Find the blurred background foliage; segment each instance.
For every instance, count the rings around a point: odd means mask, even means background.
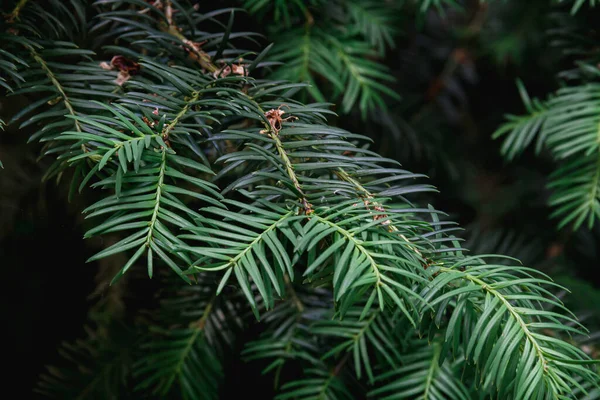
[[[569,307],[577,310],[593,333],[600,323],[600,279],[595,271],[600,263],[600,224],[559,227],[549,202],[553,192],[547,182],[559,163],[553,151],[543,143],[519,148],[519,157],[506,157],[505,135],[495,140],[493,136],[506,122],[505,114],[526,115],[528,110],[522,99],[524,89],[530,98],[549,99],[559,88],[591,82],[598,79],[600,7],[594,8],[596,1],[501,0],[482,2],[475,0],[244,0],[218,2],[220,7],[236,7],[236,29],[262,33],[261,43],[274,43],[267,57],[272,78],[311,83],[311,88],[294,94],[298,99],[332,103],[337,115],[331,122],[350,131],[368,134],[374,141],[373,149],[383,156],[399,160],[407,170],[428,175],[440,193],[428,199],[436,208],[450,212],[449,218],[466,227],[465,246],[475,253],[499,253],[518,257],[523,263],[545,271],[574,291],[564,299]],[[102,317],[102,307],[124,311],[124,294],[107,290],[107,284],[121,260],[96,261],[85,265],[84,261],[106,244],[99,240],[82,242],[84,220],[77,211],[90,202],[80,196],[67,203],[68,180],[42,181],[46,159],[36,160],[40,146],[26,143],[28,136],[8,125],[0,135],[0,254],[4,292],[3,315],[11,322],[6,331],[17,352],[34,356],[21,372],[32,386],[44,365],[59,360],[55,349],[61,341],[81,337],[83,324]],[[0,119],[6,120],[23,106],[18,97],[0,98]],[[259,373],[243,365],[236,365],[248,381],[257,378]],[[69,269],[68,281],[62,279],[55,269]],[[598,343],[594,333],[589,343]],[[516,80],[523,82],[521,94]],[[600,106],[594,109],[600,119]]]

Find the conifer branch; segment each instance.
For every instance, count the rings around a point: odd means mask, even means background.
[[[68,355],[83,367],[71,374],[55,374],[49,382],[63,398],[69,398],[71,376],[88,385],[94,375],[87,397],[116,398],[133,387],[150,397],[218,398],[231,343],[244,344],[243,358],[269,360],[265,373],[273,372],[280,399],[316,397],[346,399],[360,397],[363,391],[374,397],[466,399],[474,393],[511,399],[564,397],[599,382],[592,360],[577,343],[586,331],[549,288],[561,289],[546,276],[526,267],[489,264],[485,257],[466,257],[455,246],[456,238],[431,209],[413,207],[420,199],[405,199],[406,194],[426,195],[433,187],[409,182],[421,176],[404,170],[364,145],[365,137],[328,124],[329,102],[340,100],[344,111],[370,114],[398,96],[383,57],[400,29],[386,2],[347,0],[325,8],[321,3],[247,1],[257,7],[297,13],[287,20],[299,23],[285,35],[280,29],[273,50],[239,49],[232,40],[255,34],[234,31],[232,8],[201,13],[189,2],[170,0],[98,0],[91,8],[86,0],[70,0],[66,6],[44,11],[42,0],[15,0],[7,17],[23,26],[0,53],[0,82],[25,80],[16,93],[32,100],[13,120],[31,116],[20,126],[37,125],[39,130],[31,137],[43,140],[60,165],[49,170],[53,175],[74,167],[72,193],[92,186],[99,199],[84,210],[90,226],[84,237],[109,234],[119,238],[89,260],[126,254],[112,283],[127,272],[129,281],[142,278],[131,270],[144,263],[151,278],[156,264],[170,268],[175,274],[153,274],[162,302],[142,318],[132,309],[131,360],[125,360],[112,377],[85,345]],[[548,102],[529,104],[530,116],[516,119],[498,135],[509,133],[509,153],[518,154],[537,136],[566,167],[556,177],[559,210],[575,222],[595,217],[600,186],[590,186],[590,177],[599,182],[598,143],[598,84],[561,89]],[[94,53],[67,41],[77,34],[88,37],[103,58],[114,54],[135,77],[114,91],[115,65],[99,67]],[[273,67],[273,60],[288,63],[275,73],[296,82],[263,79],[261,67]],[[259,320],[260,338],[247,344],[244,328],[253,321],[248,306]],[[290,97],[306,86],[297,79],[313,84],[309,91],[320,103],[306,104]],[[303,369],[305,377],[292,377],[279,388],[284,368]],[[31,70],[20,74],[22,55],[35,61]],[[574,214],[561,201],[583,207]],[[480,31],[482,16],[478,16],[471,30]],[[197,284],[183,286],[176,275],[189,284],[191,274]],[[241,60],[219,69],[223,60]],[[135,284],[122,289],[134,294]],[[108,324],[101,332],[114,332]]]
[[[535,350],[538,358],[542,363],[545,371],[547,367],[547,361],[542,350],[529,329],[521,315],[514,307],[507,298],[497,290],[494,289],[488,284],[482,280],[467,273],[465,273],[463,278],[478,285],[484,291],[499,299],[519,325],[526,336],[527,340],[531,343]],[[445,267],[439,267],[439,272],[456,272],[456,270]]]

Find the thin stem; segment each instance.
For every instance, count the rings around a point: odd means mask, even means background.
[[[299,314],[302,314],[304,312],[305,308],[303,304],[299,298],[288,275],[285,275],[284,279],[288,290],[290,292],[291,298],[298,311]]]
[[[212,310],[217,296],[213,295],[211,299],[205,308],[205,309],[201,317],[197,322],[192,325],[196,326],[199,331],[204,329],[204,328]]]
[[[274,140],[276,148],[283,163],[287,174],[299,194],[299,199],[304,209],[305,215],[313,214],[314,210],[312,209],[312,205],[308,202],[307,198],[300,184],[291,162],[283,146],[283,144],[278,134],[278,131],[271,126],[271,124],[265,122],[264,125],[269,137]],[[260,112],[264,115],[266,114],[257,102],[251,97],[246,95],[246,98],[254,104]]]
[[[346,353],[342,359],[337,363],[332,372],[332,377],[338,376],[346,362],[347,362],[350,356],[350,352],[346,352]]]
[[[308,7],[305,7],[304,9],[304,13],[306,21],[305,24],[307,27],[310,26],[314,25],[314,18],[310,11],[309,11]]]
[[[375,207],[382,207],[382,205],[376,201],[374,196],[363,186],[358,181],[353,178],[345,171],[340,168],[334,172],[339,178],[353,185],[358,191],[363,193],[363,197],[367,199]],[[403,233],[398,235],[407,243],[409,248],[413,251],[421,258],[423,258],[422,254]],[[398,234],[398,229],[390,222],[387,228],[392,232],[397,232]]]
[[[199,45],[195,43],[180,32],[173,18],[173,10],[171,1],[167,0],[165,8],[165,15],[167,19],[167,23],[160,23],[160,29],[170,34],[178,39],[186,46],[190,49],[190,56],[200,64],[205,69],[212,73],[216,72],[220,69],[213,63],[211,58],[208,54],[201,50]]]
[[[19,16],[21,9],[25,6],[28,1],[29,0],[20,0],[9,15],[8,20],[8,22],[13,22],[19,18]]]
[[[159,173],[159,179],[157,187],[156,198],[155,197],[156,204],[149,224],[150,228],[147,237],[146,246],[149,246],[153,236],[153,232],[160,208],[160,202],[162,194],[162,185],[163,185],[166,167],[166,149],[162,149],[162,156],[161,165]],[[172,121],[172,122],[165,126],[162,133],[163,140],[167,141],[171,131],[177,124],[190,108],[190,104],[198,100],[200,94],[197,91],[190,102],[188,102]],[[136,140],[141,140],[145,138],[139,138]]]
[[[29,48],[34,59],[40,64],[41,68],[45,71],[47,76],[51,81],[53,85],[58,91],[62,98],[65,106],[70,115],[77,116],[70,102],[69,98],[65,92],[62,86],[56,77],[43,58],[31,47]],[[76,131],[82,132],[79,121],[74,120]]]
[[[153,232],[155,227],[159,212],[160,208],[160,204],[162,193],[162,187],[163,185],[166,167],[166,149],[162,149],[162,157],[161,164],[159,172],[159,178],[156,191],[155,201],[155,205],[149,225],[149,229],[146,240],[145,244],[148,248],[153,238]]]
[[[284,164],[287,173],[294,186],[300,195],[300,200],[304,209],[304,214],[309,215],[313,213],[312,205],[308,201],[301,186],[293,168],[293,166],[285,150],[278,134],[274,131],[272,127],[268,126],[269,132],[269,137],[275,141],[275,145],[278,152]]]
[[[193,345],[196,341],[201,332],[203,332],[206,322],[212,310],[216,296],[213,296],[206,306],[204,311],[200,319],[196,322],[189,326],[195,329],[194,335],[192,335],[186,345],[183,355],[180,359],[174,371],[175,375],[179,374],[183,365],[185,359],[185,355],[189,353]]]
[[[196,102],[200,97],[200,91],[194,93],[191,99],[185,105],[172,121],[167,125],[163,128],[162,135],[163,140],[168,140],[170,133],[192,106],[192,104]]]

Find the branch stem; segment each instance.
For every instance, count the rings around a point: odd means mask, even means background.
[[[374,195],[363,186],[357,180],[353,178],[345,171],[340,168],[334,172],[340,179],[349,183],[353,185],[357,191],[358,191],[364,194],[360,197],[363,197],[376,207],[382,207],[382,205],[376,201]],[[422,254],[403,233],[399,235],[407,244],[410,249],[414,252],[421,258],[423,258]],[[392,232],[396,232],[398,233],[398,229],[394,225],[390,223],[387,228]]]
[[[36,62],[38,62],[55,88],[56,88],[63,100],[65,107],[71,116],[76,116],[75,110],[73,108],[70,102],[69,98],[65,92],[63,87],[45,61],[37,51],[31,47],[29,47],[31,53]],[[82,132],[79,121],[74,120],[75,127],[78,132]]]
[[[163,140],[168,140],[170,133],[179,122],[190,109],[192,107],[193,103],[197,102],[200,97],[200,92],[198,91],[193,94],[191,99],[185,105],[176,116],[169,124],[164,127],[162,132]]]
[[[28,1],[29,0],[20,0],[9,15],[8,20],[9,22],[13,22],[19,18],[19,16],[21,9],[25,6]]]
[[[304,192],[294,171],[293,166],[284,148],[279,136],[276,131],[274,131],[272,127],[268,125],[267,129],[269,130],[269,137],[275,141],[275,145],[278,152],[283,162],[288,176],[292,182],[298,193],[305,215],[309,215],[313,213],[312,205],[308,201]]]
[[[162,158],[159,173],[159,178],[156,190],[155,202],[155,206],[149,224],[149,228],[145,244],[149,248],[150,244],[153,239],[153,235],[160,208],[160,204],[162,193],[162,187],[163,185],[166,167],[166,149],[162,149]]]
[[[291,296],[291,298],[294,304],[298,311],[299,316],[300,315],[304,312],[305,308],[303,304],[299,298],[288,275],[285,275],[284,280],[285,280],[286,286]]]
[[[190,51],[190,56],[202,66],[203,68],[212,73],[218,71],[219,69],[212,61],[211,57],[206,53],[200,49],[200,46],[189,39],[179,30],[173,18],[173,10],[171,0],[166,0],[165,15],[167,19],[167,23],[161,23],[160,26],[161,30],[170,34],[182,42]]]
[[[284,165],[287,174],[299,195],[298,199],[299,199],[304,210],[305,215],[311,215],[314,211],[311,204],[309,203],[300,183],[285,149],[276,129],[269,123],[265,122],[264,121],[265,131],[274,142],[279,155]],[[264,115],[266,114],[259,104],[252,98],[246,95],[247,99],[255,104],[258,110]]]

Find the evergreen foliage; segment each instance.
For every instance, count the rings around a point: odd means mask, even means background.
[[[272,78],[277,80],[300,81],[309,83],[308,93],[312,99],[321,102],[334,100],[340,107],[341,113],[349,113],[356,104],[364,118],[369,112],[386,107],[386,98],[400,98],[396,92],[388,88],[389,82],[394,80],[390,70],[380,61],[387,49],[394,46],[393,37],[397,32],[399,2],[385,3],[374,1],[327,1],[289,2],[282,1],[270,2],[249,0],[244,4],[251,13],[255,13],[267,24],[271,11],[276,22],[283,18],[283,24],[269,24],[269,34],[276,39],[272,49],[267,56],[269,60],[282,66],[275,69]],[[306,90],[300,98],[307,101]]]
[[[386,106],[385,96],[398,97],[385,83],[392,79],[388,68],[377,61],[393,43],[397,23],[388,3],[369,1],[245,1],[245,6],[266,18],[265,6],[273,7],[277,21],[273,29],[279,40],[263,49],[260,35],[235,29],[243,11],[235,8],[207,9],[186,0],[76,0],[64,1],[21,0],[2,3],[0,83],[10,96],[26,96],[29,105],[6,122],[33,131],[30,140],[42,143],[42,154],[54,159],[45,179],[70,179],[70,196],[89,190],[96,200],[85,209],[87,237],[119,238],[93,256],[90,261],[119,256],[123,261],[112,278],[112,288],[135,293],[135,281],[158,280],[157,303],[121,313],[113,302],[99,302],[93,309],[87,338],[64,346],[65,366],[48,368],[36,390],[52,398],[219,398],[231,360],[240,346],[243,359],[261,366],[273,380],[278,399],[414,398],[433,399],[503,398],[508,399],[599,398],[595,361],[581,346],[588,332],[557,294],[563,288],[547,275],[506,255],[469,255],[457,236],[459,228],[425,202],[436,189],[423,178],[369,148],[369,137],[327,124],[335,115],[329,102],[339,103],[343,114],[357,107],[364,116]],[[509,135],[503,150],[512,159],[535,141],[565,163],[554,178],[556,215],[577,226],[600,215],[600,181],[596,84],[587,83],[561,89],[545,103],[524,97],[529,116],[512,118],[496,135]],[[248,328],[259,326],[261,334],[249,341]],[[418,10],[443,3],[423,1]],[[314,6],[328,11],[313,14]],[[398,2],[392,7],[415,7]]]
[[[513,160],[533,145],[536,156],[547,150],[553,159],[560,164],[549,178],[548,186],[553,192],[548,202],[554,208],[553,217],[560,218],[558,229],[569,225],[574,231],[584,224],[591,229],[600,215],[600,161],[598,125],[600,121],[595,110],[598,104],[598,74],[596,64],[599,56],[597,49],[591,48],[591,43],[583,38],[578,31],[570,26],[553,33],[555,45],[566,56],[573,54],[579,56],[577,62],[579,68],[561,73],[558,78],[565,83],[544,101],[529,96],[522,81],[517,83],[527,114],[522,116],[509,115],[505,124],[494,133],[495,138],[503,137],[502,153],[508,161]]]

